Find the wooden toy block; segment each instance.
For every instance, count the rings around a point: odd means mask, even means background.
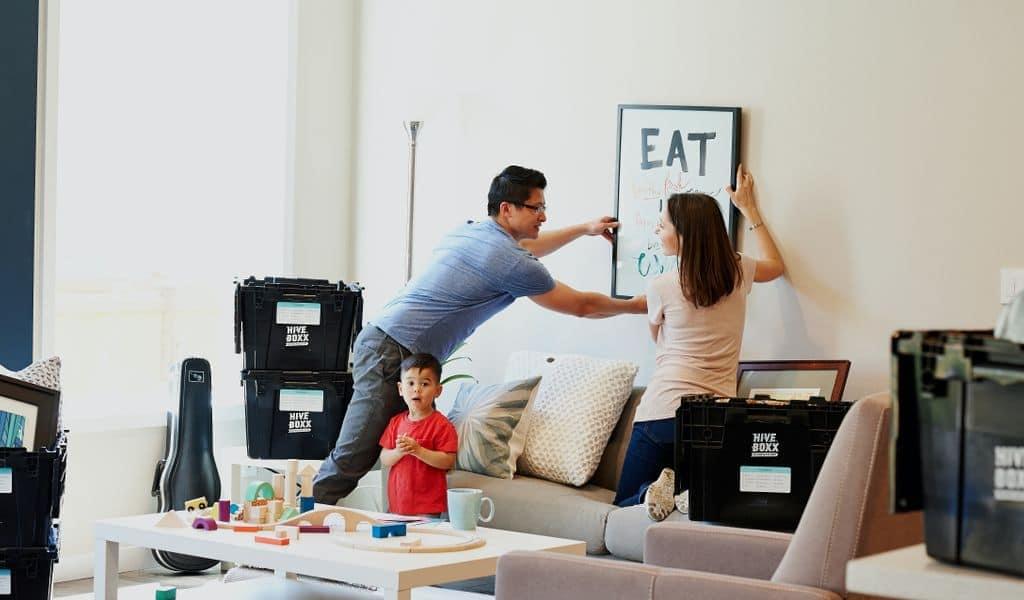
[[[276,522],[280,519],[283,509],[283,500],[277,499],[268,502],[269,512],[269,516],[270,522]]]
[[[176,600],[176,587],[172,586],[160,585],[155,591],[154,600]]]
[[[284,546],[288,545],[290,543],[290,539],[287,537],[280,538],[263,535],[255,535],[255,542],[273,545]]]
[[[291,537],[289,536],[287,531],[280,531],[276,530],[272,532],[273,536],[273,537],[280,538],[286,538],[291,539]]]
[[[189,526],[176,511],[171,511],[166,513],[159,519],[155,525],[158,528],[185,528]]]
[[[274,498],[283,500],[284,496],[285,482],[285,474],[272,474],[272,486],[274,494]]]
[[[267,499],[262,498],[258,498],[251,501],[251,506],[267,506],[269,502]]]
[[[260,531],[261,529],[259,525],[251,524],[244,524],[240,523],[234,525],[233,530],[238,533],[255,533]]]
[[[330,526],[325,526],[303,525],[304,526],[299,526],[298,530],[302,533],[321,533],[330,534]]]
[[[295,493],[298,465],[298,460],[294,459],[288,459],[285,477],[284,495],[283,497],[286,507],[295,507]]]
[[[300,536],[301,527],[282,525],[277,525],[274,530],[276,534],[283,534],[293,540],[298,540]]]
[[[396,523],[394,524],[372,524],[372,537],[377,538],[398,537],[402,537],[406,536],[406,523]]]
[[[226,522],[230,521],[231,507],[231,502],[228,500],[220,500],[217,502],[218,512],[218,520],[222,522]]]
[[[204,495],[200,497],[189,500],[184,503],[184,507],[186,511],[191,512],[197,510],[202,510],[207,508],[208,503]]]
[[[300,497],[311,497],[313,494],[312,490],[313,484],[313,480],[317,472],[311,465],[307,465],[300,474],[301,482],[301,486]]]
[[[272,485],[264,481],[252,481],[246,489],[245,500],[248,501],[253,501],[257,499],[270,500],[274,498],[274,491]]]
[[[300,499],[300,512],[305,513],[314,510],[315,501],[312,496],[302,496]]]
[[[284,521],[297,517],[300,513],[292,506],[286,506],[281,513],[279,520]]]
[[[199,529],[209,531],[215,531],[219,528],[215,520],[211,518],[199,517],[194,520],[192,526],[193,529]]]

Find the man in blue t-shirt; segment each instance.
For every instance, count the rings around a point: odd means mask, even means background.
[[[424,272],[413,279],[358,336],[353,349],[354,390],[335,449],[323,463],[314,484],[315,501],[332,505],[349,494],[377,460],[380,452],[379,439],[391,418],[406,408],[398,389],[401,361],[412,353],[428,353],[443,361],[455,347],[472,334],[478,326],[524,295],[546,309],[581,317],[600,318],[626,313],[645,314],[647,309],[644,295],[623,301],[599,293],[581,292],[555,280],[538,259],[585,235],[601,235],[610,241],[618,223],[611,216],[540,235],[540,228],[546,220],[545,196],[546,178],[538,171],[510,165],[493,180],[488,195],[488,220],[463,225],[442,239],[435,251],[434,259]]]

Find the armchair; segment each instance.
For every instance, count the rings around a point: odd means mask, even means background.
[[[694,598],[713,600],[762,599],[837,600],[849,597],[845,588],[845,566],[850,559],[922,542],[921,513],[890,514],[888,510],[888,457],[891,402],[888,394],[875,394],[858,401],[845,418],[827,456],[796,531],[789,534],[679,522],[654,525],[646,532],[643,565],[598,559],[523,552],[511,553],[498,560],[496,600],[620,599],[680,600]]]

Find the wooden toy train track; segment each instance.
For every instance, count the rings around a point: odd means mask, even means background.
[[[376,519],[360,511],[339,507],[327,507],[315,509],[292,518],[276,522],[256,525],[239,521],[225,522],[217,521],[217,529],[238,530],[272,531],[278,526],[284,525],[297,526],[305,525],[324,526],[337,524],[326,521],[335,515],[344,521],[344,529],[330,533],[330,540],[342,547],[361,550],[391,553],[434,553],[464,551],[480,547],[487,543],[484,539],[472,533],[426,527],[406,527],[407,535],[398,537],[375,538],[371,536],[371,530],[358,530],[358,526],[364,523],[372,527],[376,525],[395,525],[391,522]],[[183,520],[173,511],[163,515],[155,527],[188,527]]]

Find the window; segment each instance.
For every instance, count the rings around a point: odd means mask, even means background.
[[[184,357],[199,356],[211,360],[214,403],[237,403],[243,398],[238,376],[242,361],[233,348],[233,277],[286,273],[290,207],[289,172],[291,124],[290,3],[273,0],[182,0],[172,3],[141,3],[130,0],[93,0],[61,3],[60,16],[54,283],[54,349],[63,359],[63,404],[68,419],[140,412],[175,406],[173,369]]]

